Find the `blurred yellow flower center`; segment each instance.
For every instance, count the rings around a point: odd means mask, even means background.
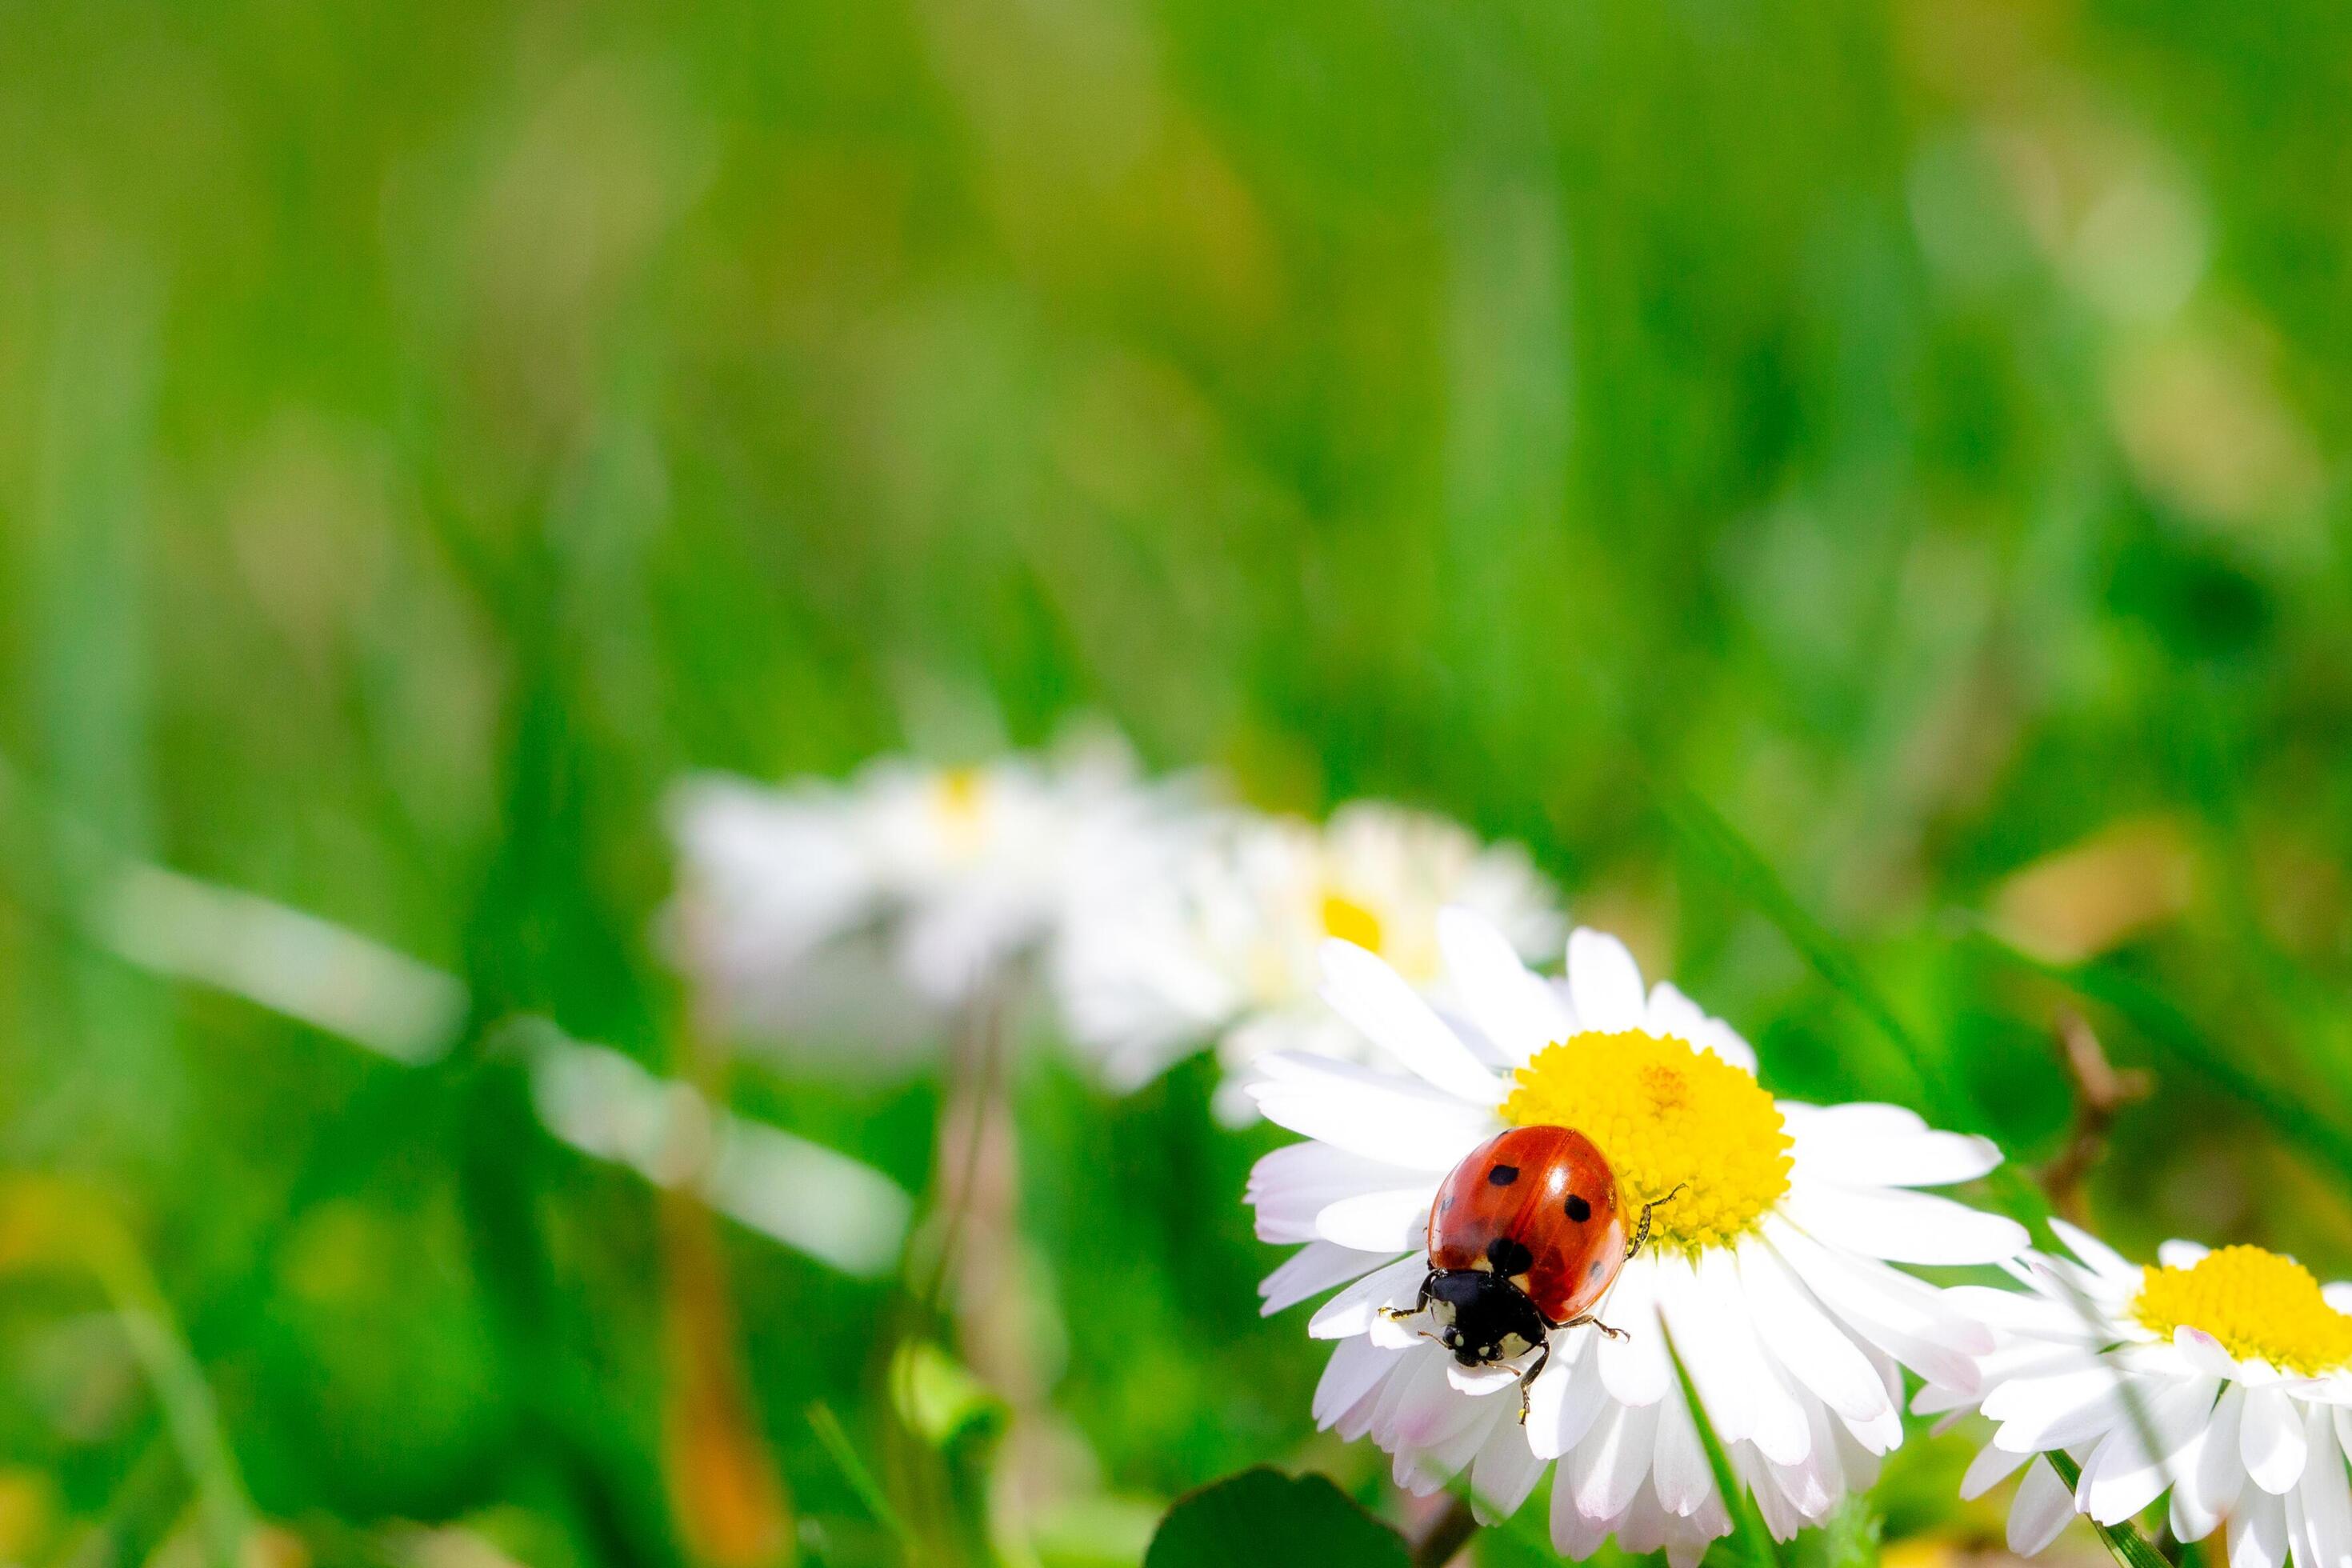
[[[2352,1318],[2327,1305],[2315,1277],[2294,1260],[2253,1246],[2232,1246],[2212,1251],[2188,1268],[2149,1266],[2129,1311],[2145,1328],[2166,1338],[2183,1324],[2211,1334],[2235,1358],[2263,1360],[2285,1372],[2308,1376],[2352,1363]]]
[[[1683,1190],[1655,1211],[1652,1235],[1661,1244],[1691,1252],[1728,1245],[1751,1229],[1789,1189],[1791,1142],[1775,1102],[1749,1074],[1679,1039],[1630,1031],[1615,1033],[1584,1032],[1545,1048],[1516,1074],[1517,1085],[1501,1110],[1516,1125],[1559,1125],[1581,1131],[1601,1149],[1618,1176],[1621,1209],[1631,1226],[1642,1204],[1664,1199],[1680,1184]]]
[[[1328,936],[1351,942],[1375,953],[1381,952],[1383,932],[1381,919],[1370,909],[1336,891],[1325,890],[1320,901],[1319,919]]]
[[[990,784],[982,768],[965,766],[940,770],[932,785],[932,805],[940,819],[941,834],[950,852],[968,855],[976,851],[984,838],[984,824]]]

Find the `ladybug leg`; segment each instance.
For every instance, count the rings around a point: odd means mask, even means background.
[[[1376,1310],[1379,1317],[1390,1321],[1401,1321],[1418,1315],[1426,1310],[1430,1294],[1428,1279],[1424,1279],[1413,1307],[1410,1309],[1405,1309],[1384,1305]]]
[[[1652,1228],[1653,1210],[1670,1202],[1687,1187],[1687,1183],[1681,1183],[1662,1198],[1644,1204],[1634,1235],[1627,1243],[1624,1257],[1629,1259],[1637,1255],[1647,1241]]]
[[[1602,1322],[1594,1315],[1589,1312],[1557,1326],[1565,1329],[1578,1326],[1590,1325],[1605,1337],[1617,1340],[1630,1339],[1630,1333]]]
[[[1521,1395],[1519,1424],[1524,1426],[1528,1422],[1531,1406],[1531,1386],[1548,1364],[1551,1346],[1548,1339],[1538,1350],[1536,1359],[1518,1380]]]

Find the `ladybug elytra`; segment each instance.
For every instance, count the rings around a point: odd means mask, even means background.
[[[1592,1315],[1626,1262],[1646,1243],[1657,1203],[1644,1205],[1630,1239],[1618,1210],[1616,1175],[1603,1154],[1584,1133],[1561,1126],[1536,1125],[1508,1129],[1476,1147],[1458,1163],[1439,1188],[1429,1215],[1427,1243],[1431,1267],[1412,1309],[1383,1308],[1381,1315],[1399,1321],[1427,1313],[1439,1331],[1432,1335],[1465,1367],[1489,1365],[1538,1352],[1519,1378],[1522,1423],[1527,1417],[1529,1390],[1549,1360],[1550,1331],[1589,1322],[1612,1338],[1622,1335]]]

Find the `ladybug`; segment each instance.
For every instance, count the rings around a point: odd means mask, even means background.
[[[1399,1321],[1426,1313],[1440,1331],[1433,1335],[1465,1367],[1489,1365],[1538,1352],[1519,1379],[1522,1423],[1527,1419],[1529,1390],[1549,1360],[1550,1331],[1590,1322],[1612,1338],[1623,1332],[1599,1322],[1593,1312],[1628,1260],[1648,1241],[1653,1209],[1682,1191],[1644,1205],[1630,1239],[1619,1212],[1615,1173],[1598,1147],[1584,1133],[1561,1126],[1536,1125],[1509,1129],[1482,1143],[1461,1161],[1440,1186],[1430,1213],[1426,1244],[1431,1264],[1413,1309],[1382,1308],[1382,1316]]]

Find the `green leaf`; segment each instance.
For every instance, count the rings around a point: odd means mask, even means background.
[[[1179,1498],[1160,1524],[1145,1558],[1144,1568],[1226,1568],[1244,1563],[1277,1563],[1289,1568],[1409,1568],[1411,1561],[1403,1541],[1318,1474],[1293,1477],[1258,1466]]]
[[[2166,1560],[2129,1521],[2113,1527],[2094,1522],[2102,1539],[2123,1568],[2171,1568]],[[2080,1468],[2071,1456],[2062,1451],[2052,1451],[2042,1455],[2072,1490],[2080,1485]]]

